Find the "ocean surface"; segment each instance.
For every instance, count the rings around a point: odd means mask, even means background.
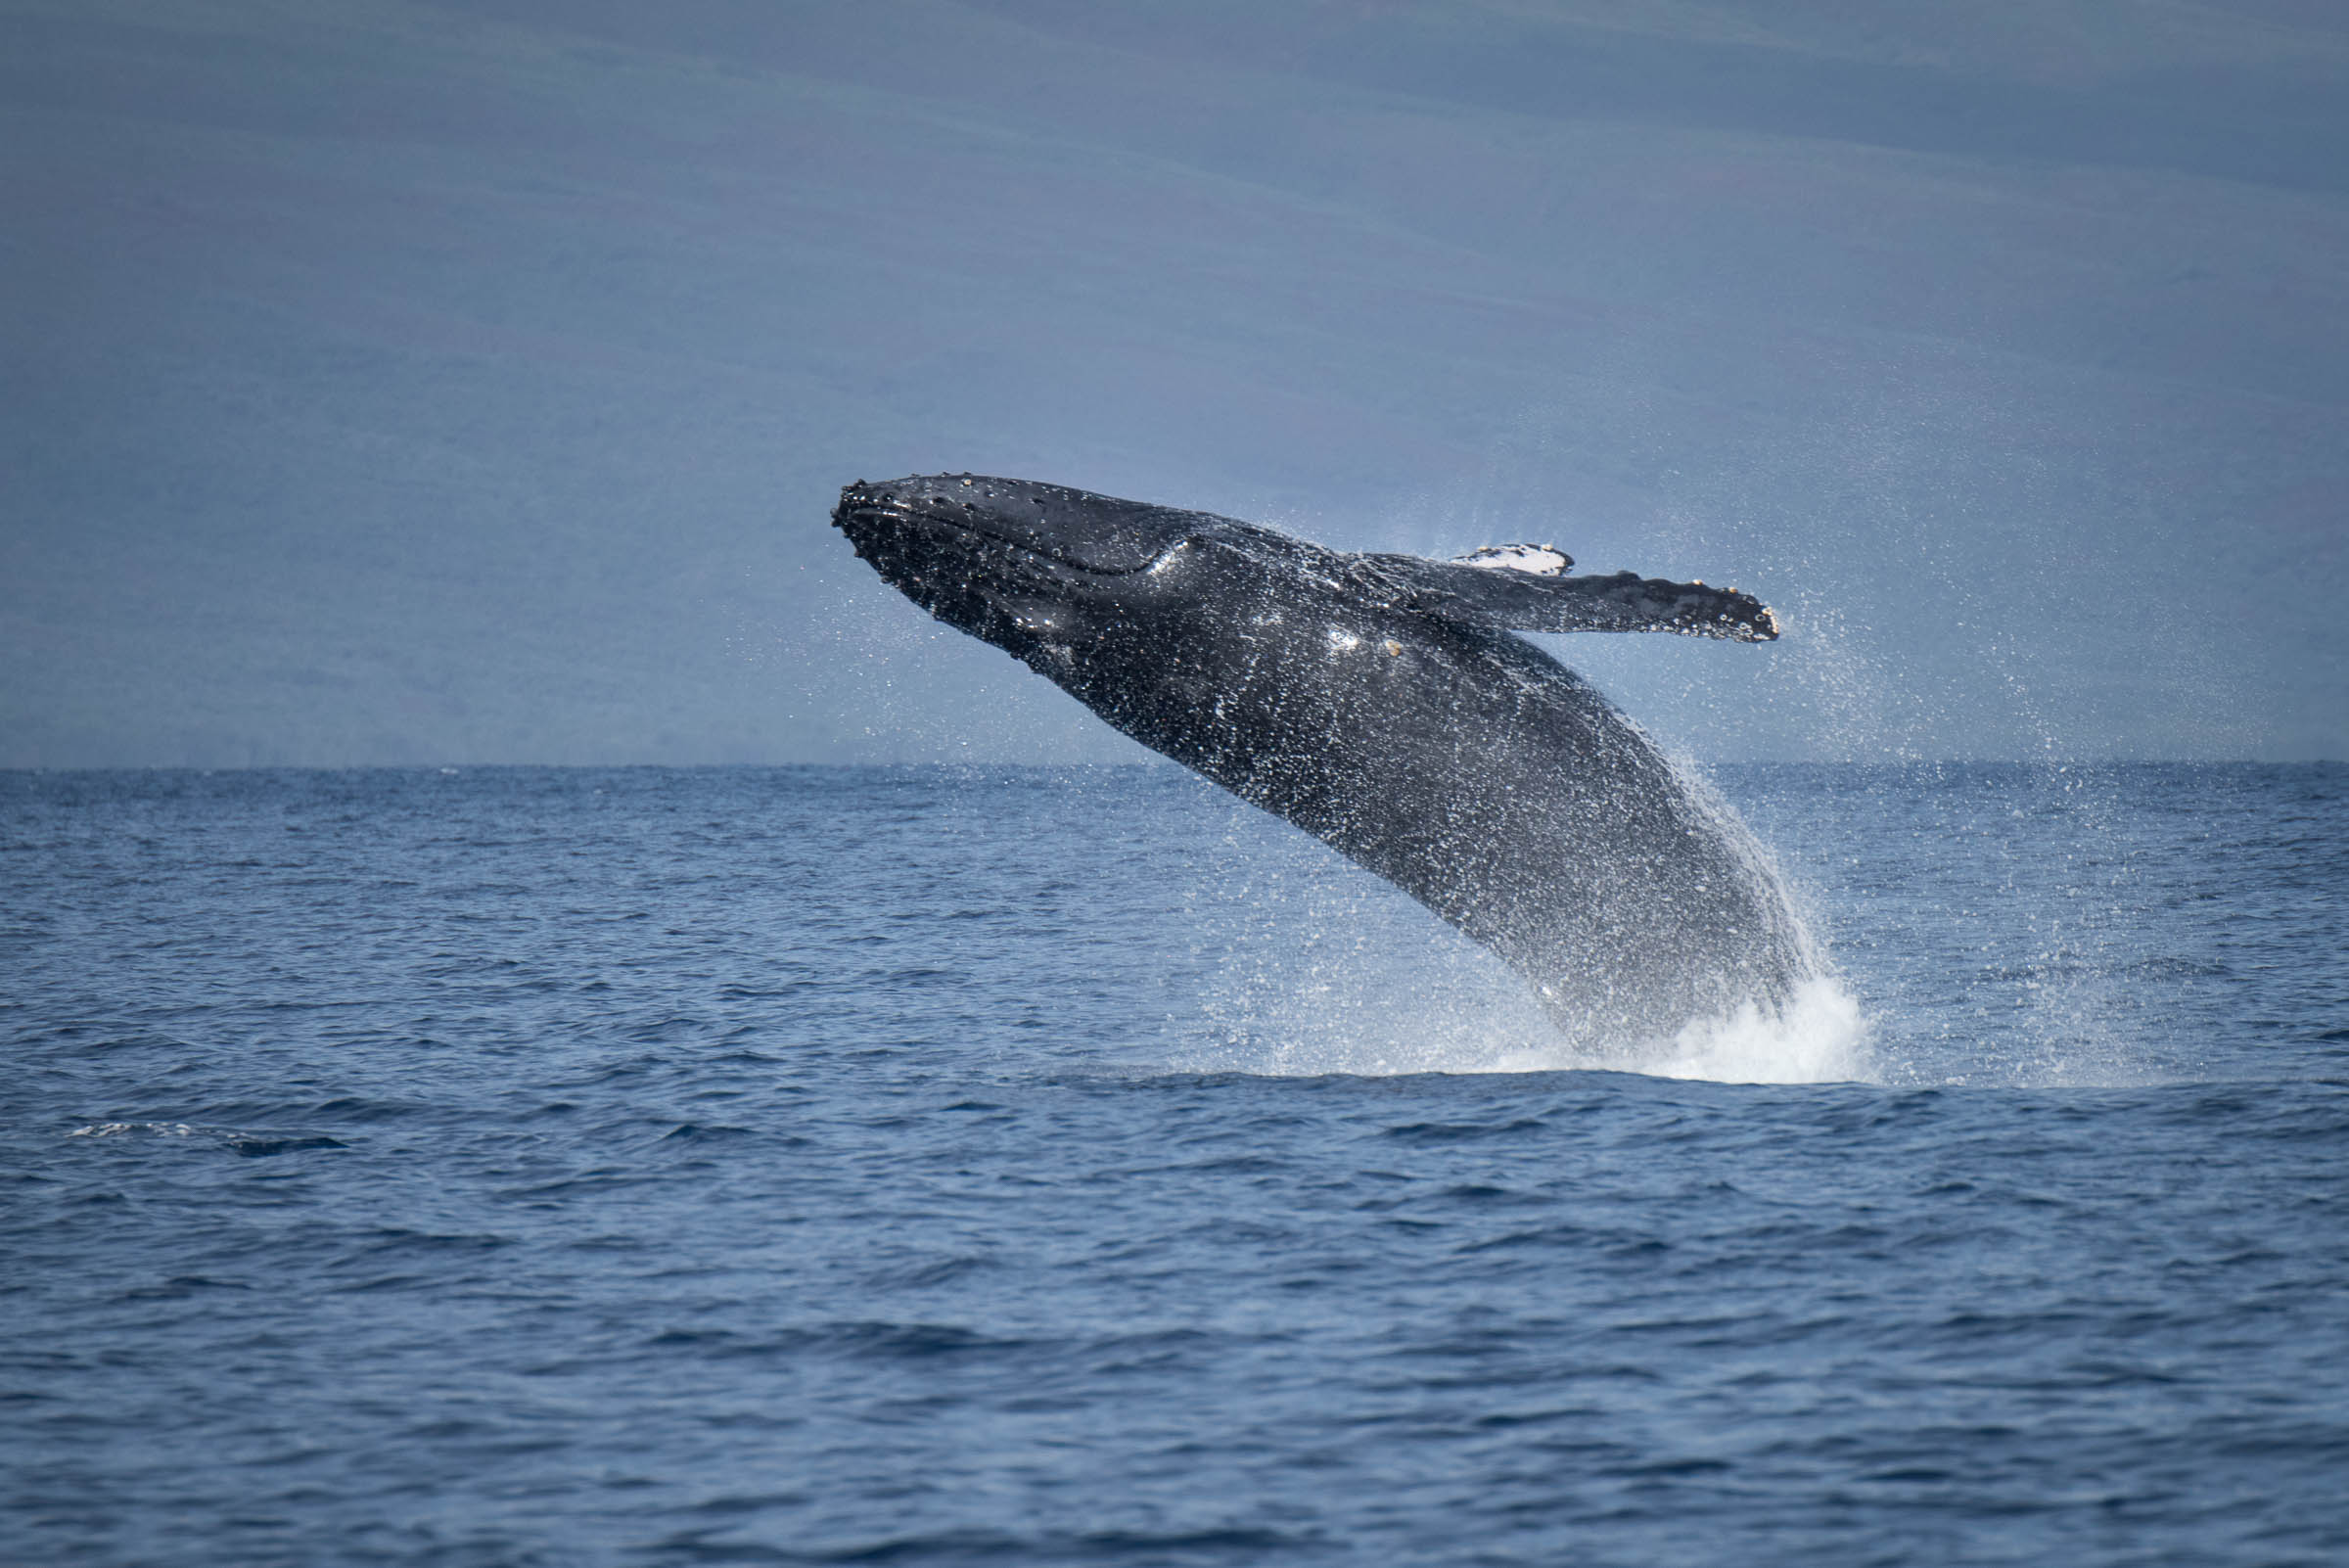
[[[1792,1016],[1635,1042],[1604,1072],[1561,1056],[1518,982],[1405,898],[1176,768],[0,773],[0,1563],[31,1565],[1307,1564],[2342,1564],[2349,1541],[2349,767],[1749,767],[1715,775],[1797,887],[1835,968]]]

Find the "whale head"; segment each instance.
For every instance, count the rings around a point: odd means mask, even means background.
[[[1038,645],[1090,636],[1107,620],[1145,606],[1159,586],[1152,576],[1214,522],[1200,514],[1103,497],[1060,485],[955,473],[844,486],[831,521],[886,581],[943,622],[1023,657]]]

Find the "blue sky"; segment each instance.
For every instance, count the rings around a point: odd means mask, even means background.
[[[1670,743],[1708,758],[2349,757],[2349,27],[2329,4],[2209,4],[1183,3],[624,4],[0,0],[0,765],[1128,759],[1136,751],[1006,657],[930,624],[854,563],[824,515],[847,480],[948,469],[1007,473],[1264,520],[1338,545],[1451,554],[1488,541],[1554,540],[1584,566],[1738,582],[1782,609],[1790,635],[1768,649],[1651,637],[1549,640]]]

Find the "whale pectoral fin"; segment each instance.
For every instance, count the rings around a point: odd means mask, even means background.
[[[1735,590],[1624,574],[1571,576],[1505,566],[1438,562],[1411,556],[1374,554],[1356,557],[1353,576],[1355,589],[1388,607],[1487,628],[1543,631],[1668,631],[1744,641],[1774,641],[1780,631],[1773,611],[1752,596]]]

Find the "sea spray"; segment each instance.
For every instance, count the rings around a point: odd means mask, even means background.
[[[1782,921],[1799,954],[1799,979],[1782,998],[1751,997],[1654,1034],[1570,1038],[1560,1032],[1523,977],[1383,884],[1283,832],[1252,809],[1237,807],[1184,900],[1199,937],[1194,950],[1213,970],[1198,1001],[1215,1026],[1215,1047],[1186,1046],[1174,1064],[1187,1071],[1233,1071],[1284,1076],[1508,1073],[1599,1070],[1748,1083],[1872,1082],[1878,1075],[1870,1028],[1858,998],[1834,969],[1812,899],[1690,760],[1673,757],[1669,761],[1687,799]]]

